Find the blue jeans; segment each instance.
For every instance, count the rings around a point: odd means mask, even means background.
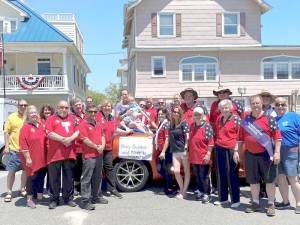
[[[165,154],[165,158],[166,159],[162,160],[158,158],[157,163],[158,171],[164,179],[165,183],[165,190],[172,189],[173,181],[173,177],[171,172],[170,169],[172,165],[172,153],[170,153],[169,148],[168,148]]]

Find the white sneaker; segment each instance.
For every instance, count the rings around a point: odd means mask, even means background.
[[[237,203],[232,203],[230,207],[233,208],[238,208],[240,206],[240,202],[235,202]]]
[[[214,204],[216,206],[224,205],[225,204],[229,203],[228,199],[227,201],[221,201],[223,202],[219,201],[215,201]]]

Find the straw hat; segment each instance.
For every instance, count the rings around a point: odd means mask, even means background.
[[[272,94],[271,93],[271,92],[267,90],[262,90],[259,94],[259,96],[263,97],[264,96],[270,96],[272,100],[272,102],[274,102],[276,98],[276,96]]]
[[[219,88],[213,90],[213,94],[216,96],[218,96],[219,92],[224,91],[229,93],[229,95],[232,95],[232,93],[230,89],[226,87],[222,86],[217,87]]]
[[[198,99],[198,95],[196,91],[194,89],[190,88],[187,88],[181,92],[180,95],[182,98],[183,100],[184,98],[185,93],[189,92],[193,94],[194,98],[194,100]]]

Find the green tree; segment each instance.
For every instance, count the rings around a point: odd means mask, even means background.
[[[103,101],[107,99],[106,95],[100,92],[93,90],[88,90],[87,93],[86,97],[87,96],[91,96],[95,104],[98,105],[103,102]]]
[[[105,90],[105,94],[108,100],[109,99],[114,104],[118,102],[120,98],[120,85],[115,83],[110,83],[108,87]]]

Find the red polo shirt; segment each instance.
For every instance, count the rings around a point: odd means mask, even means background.
[[[182,103],[180,106],[180,107],[183,111],[183,116],[182,118],[187,122],[190,127],[193,122],[193,111],[195,107],[201,107],[203,109],[204,113],[205,114],[206,114],[206,110],[207,111],[205,107],[201,105],[199,105],[196,101],[194,105],[195,106],[188,108],[186,104],[187,103]],[[209,122],[209,120],[208,116],[205,116],[206,121]]]
[[[239,136],[241,121],[241,119],[236,115],[231,115],[228,120],[224,123],[223,122],[223,116],[220,115],[217,119],[215,123],[214,129],[215,133],[215,141],[216,145],[218,145],[224,148],[230,149],[234,149],[237,143]]]
[[[219,101],[214,101],[211,106],[209,120],[210,118],[210,123],[213,124],[215,123],[217,119],[221,114],[221,113],[218,109],[218,105],[220,101],[218,100]],[[233,107],[232,112],[237,115],[238,115],[243,118],[242,115],[244,110],[242,105],[235,100],[230,99],[232,102]]]
[[[211,125],[206,122],[205,122],[200,126],[198,126],[194,123],[192,123],[190,127],[189,148],[189,159],[191,164],[205,164],[204,159],[204,158],[208,151],[208,146],[212,146],[214,145],[213,134],[213,129]]]
[[[157,149],[159,153],[162,151],[166,140],[167,137],[168,139],[170,132],[170,123],[168,122],[166,122],[159,131],[157,135],[158,135],[157,138]]]
[[[46,124],[46,130],[47,134],[53,132],[61,136],[65,137],[69,137],[73,135],[76,130],[75,122],[73,118],[69,116],[65,117],[67,118],[62,118],[57,115],[52,115],[47,119]],[[47,164],[57,161],[69,159],[76,159],[75,147],[73,142],[68,146],[63,145],[61,142],[53,140],[49,138],[49,147],[47,153]]]
[[[22,167],[25,169],[27,177],[28,176],[33,176],[35,172],[42,168],[46,167],[46,138],[45,125],[41,122],[40,122],[38,127],[32,124],[26,123],[23,126],[20,131],[20,136],[19,140],[20,146],[20,153],[21,151],[20,158],[22,163]],[[32,161],[32,165],[31,167],[27,167],[25,158],[23,154],[23,150],[28,150]]]
[[[274,140],[281,140],[281,134],[276,122],[276,119],[272,117],[269,117],[265,115],[261,115],[260,117],[255,119],[255,123],[260,127],[261,127],[266,134]],[[245,143],[246,150],[247,150],[252,153],[256,154],[258,153],[262,153],[266,151],[266,149],[260,144],[242,127],[241,128],[239,137],[239,141],[244,141]],[[251,115],[247,115],[252,117]]]
[[[73,117],[74,121],[75,121],[75,125],[78,126],[83,122],[86,117],[85,113],[84,115],[83,113],[82,116],[80,116],[74,113],[70,113],[70,116]],[[82,144],[83,144],[82,142],[78,137],[75,141],[75,149],[76,153],[82,153],[83,149],[82,151]]]
[[[101,127],[100,123],[93,123],[89,120],[87,119],[79,125],[80,137],[80,139],[87,138],[91,141],[97,145],[101,145],[102,143],[102,138],[104,134]],[[97,150],[88,146],[83,143],[83,158],[87,159],[88,158],[94,158],[100,155],[101,155]]]
[[[104,150],[107,151],[111,151],[112,149],[113,136],[115,131],[117,127],[117,124],[115,118],[111,115],[108,116],[108,118],[106,118],[102,115],[100,120],[99,123],[101,124],[105,137],[106,145]]]
[[[150,120],[150,121],[145,120],[145,125],[148,124],[150,124],[150,129],[154,129],[156,128],[152,126],[151,123],[153,120],[155,124],[158,124],[157,113],[157,112],[156,108],[152,106],[151,108],[147,109],[144,110],[147,115],[149,116]]]

